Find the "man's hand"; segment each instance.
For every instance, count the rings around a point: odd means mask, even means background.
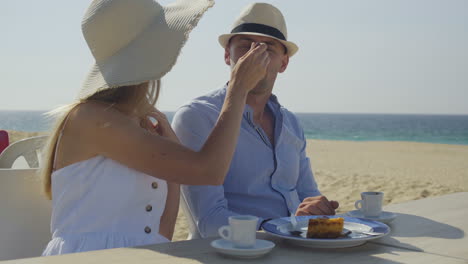
[[[335,215],[335,209],[339,208],[339,203],[336,201],[330,201],[324,196],[316,196],[314,197],[309,197],[303,200],[303,201],[299,206],[296,212],[295,216],[310,215]]]

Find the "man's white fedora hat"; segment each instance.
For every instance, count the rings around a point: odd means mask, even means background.
[[[287,29],[284,17],[283,16],[279,9],[270,4],[264,3],[252,3],[244,9],[234,23],[230,34],[224,34],[218,37],[219,42],[223,48],[225,48],[233,36],[241,34],[244,35],[254,35],[270,37],[279,41],[286,47],[289,56],[293,56],[298,50],[298,46],[294,43],[287,40]]]
[[[96,62],[87,76],[77,99],[85,99],[99,91],[126,85],[134,85],[153,80],[157,80],[164,76],[174,65],[181,50],[187,39],[190,32],[197,24],[199,20],[207,9],[214,5],[214,0],[178,0],[166,6],[162,6],[154,0],[93,0],[82,21],[82,29],[84,37],[94,57]]]

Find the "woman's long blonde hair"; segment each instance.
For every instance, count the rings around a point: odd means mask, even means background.
[[[129,86],[125,86],[99,91],[87,98],[74,103],[57,108],[47,113],[48,116],[56,119],[54,127],[52,130],[43,150],[43,165],[40,169],[39,173],[43,183],[44,192],[48,199],[52,199],[52,184],[51,175],[54,169],[56,147],[65,121],[72,110],[79,105],[91,101],[97,101],[115,105],[124,103],[134,107],[136,113],[141,114],[146,111],[148,106],[154,106],[159,96],[160,86],[160,80]]]

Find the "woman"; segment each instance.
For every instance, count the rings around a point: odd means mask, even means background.
[[[252,44],[251,49],[238,63],[232,71],[228,92],[222,111],[213,131],[200,151],[195,152],[181,145],[163,114],[154,108],[159,92],[161,78],[171,69],[189,33],[206,10],[213,5],[212,0],[181,0],[164,8],[152,0],[94,0],[88,10],[82,22],[83,33],[96,61],[79,94],[77,102],[55,111],[62,115],[51,135],[45,157],[45,166],[42,172],[46,192],[53,203],[51,226],[53,237],[42,255],[52,255],[118,247],[127,247],[166,242],[171,240],[178,208],[179,184],[204,185],[222,185],[234,151],[247,94],[264,76],[269,60],[265,44]]]

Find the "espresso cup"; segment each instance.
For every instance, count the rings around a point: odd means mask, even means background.
[[[224,239],[232,242],[234,247],[241,248],[251,248],[255,245],[256,237],[256,232],[258,220],[258,217],[247,215],[241,215],[237,216],[230,216],[228,219],[230,225],[220,227],[218,231],[219,235]]]
[[[362,192],[361,195],[361,200],[356,201],[355,204],[356,209],[360,210],[363,214],[364,216],[369,217],[379,217],[382,211],[383,192]]]

